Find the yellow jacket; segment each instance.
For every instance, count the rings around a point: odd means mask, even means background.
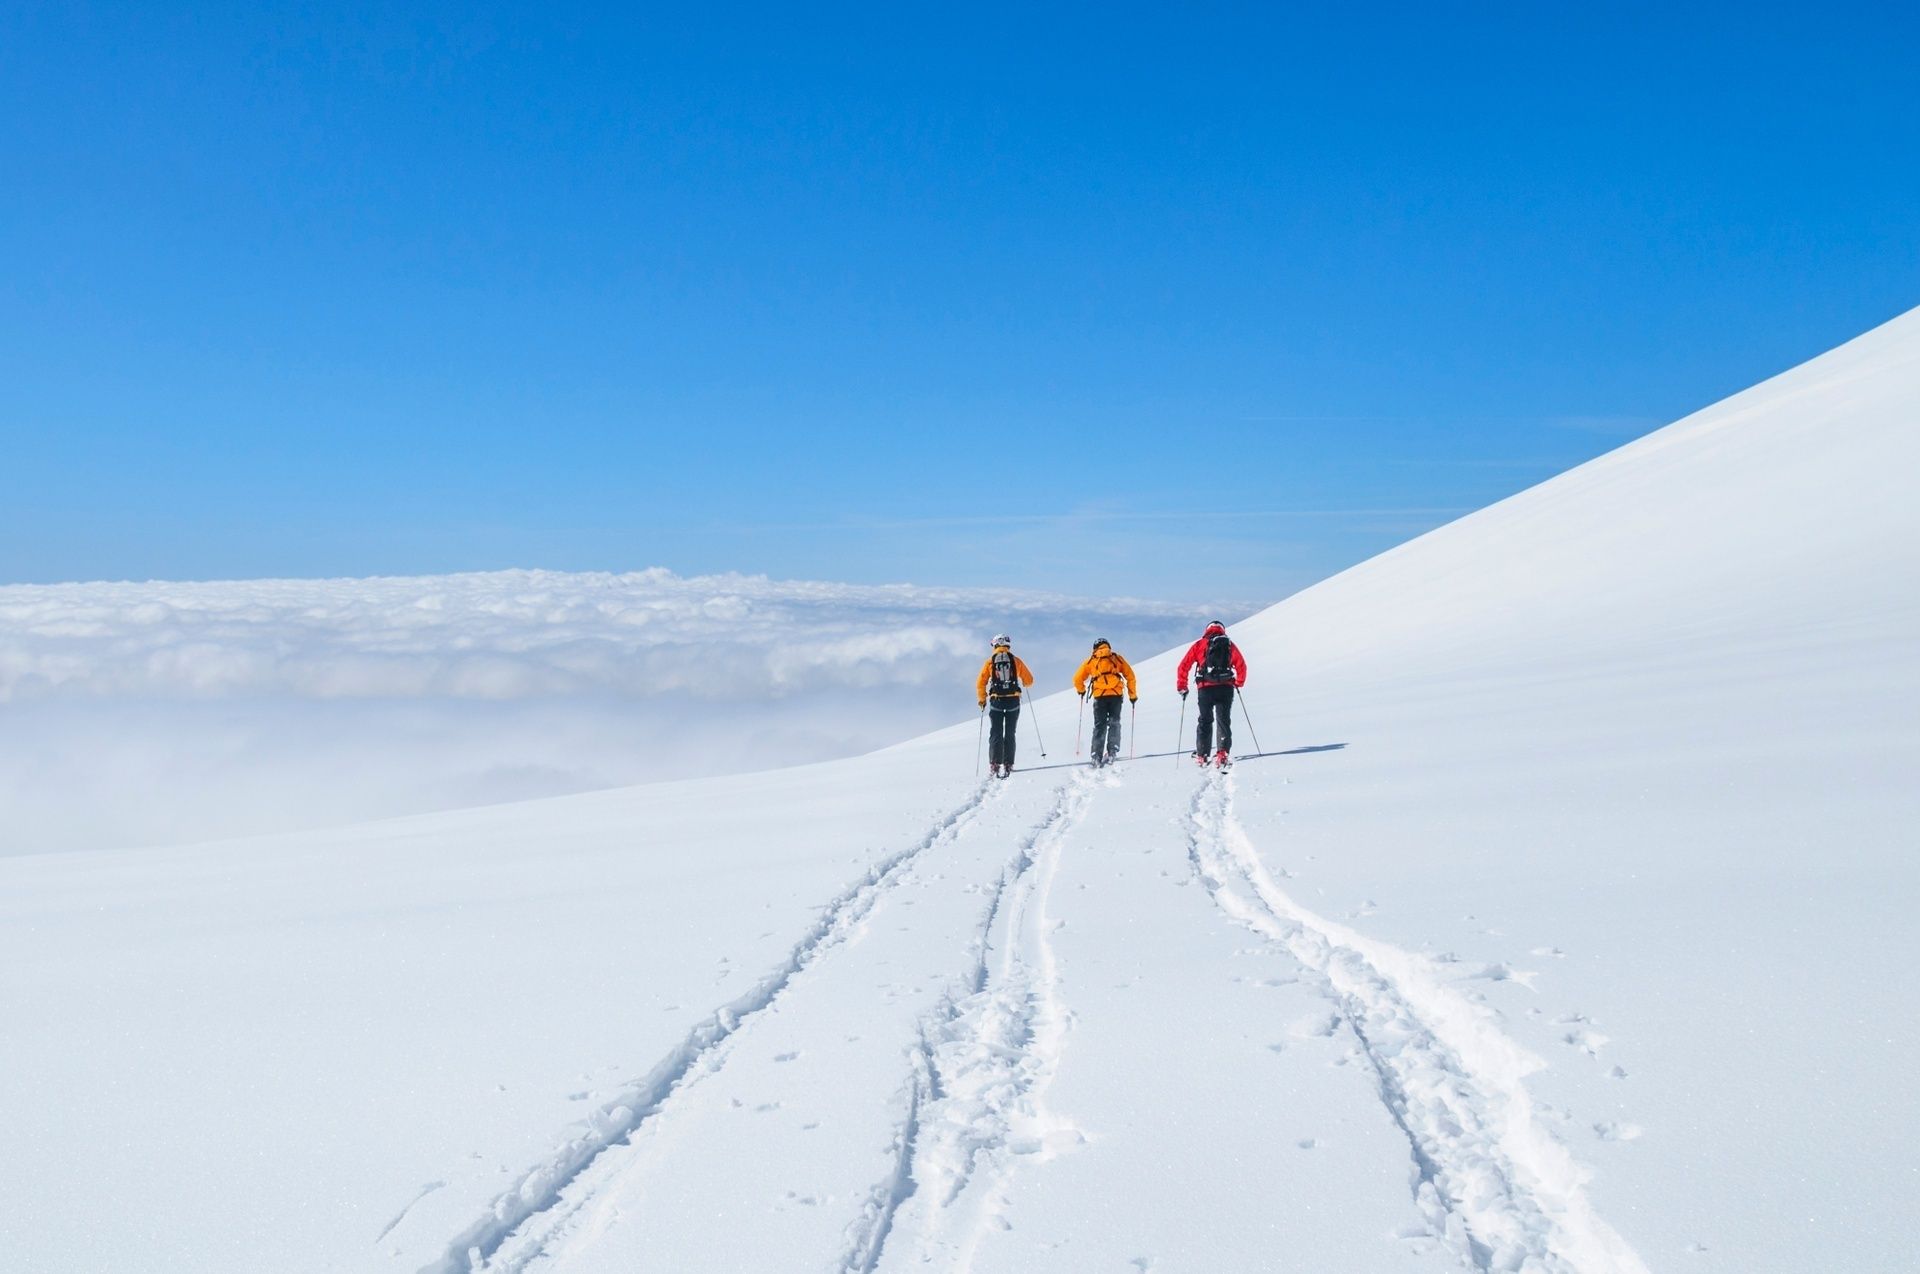
[[[1077,694],[1086,694],[1090,678],[1093,697],[1119,696],[1124,691],[1129,699],[1137,699],[1137,684],[1134,671],[1128,662],[1103,641],[1094,648],[1094,652],[1077,670],[1072,682]]]
[[[977,696],[980,706],[985,707],[989,697],[988,688],[993,674],[993,658],[991,654],[984,663],[977,681]],[[1034,683],[1035,677],[1021,659],[1017,656],[1011,656],[1018,682],[1030,688]],[[1017,685],[1012,693],[996,693],[992,697],[997,700],[1017,700],[1020,696],[1020,691]]]

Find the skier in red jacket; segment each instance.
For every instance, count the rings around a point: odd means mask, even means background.
[[[1213,763],[1223,768],[1229,764],[1231,749],[1231,711],[1235,690],[1245,684],[1248,667],[1239,649],[1227,636],[1224,624],[1215,620],[1207,626],[1203,635],[1185,654],[1176,671],[1176,689],[1183,699],[1187,696],[1190,671],[1199,692],[1196,743],[1193,755],[1197,764],[1208,764],[1217,717],[1218,729],[1218,751],[1212,755]]]

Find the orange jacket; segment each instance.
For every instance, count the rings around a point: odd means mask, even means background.
[[[1092,694],[1095,698],[1117,696],[1124,692],[1131,699],[1137,699],[1137,684],[1134,671],[1125,659],[1104,642],[1094,648],[1094,652],[1078,669],[1072,681],[1077,694],[1086,694],[1090,678]]]
[[[991,654],[984,663],[977,681],[977,696],[980,706],[984,707],[989,699],[988,687],[992,677],[993,667],[993,659]],[[1030,688],[1036,679],[1023,661],[1012,655],[1015,673],[1019,682]],[[1021,694],[1017,687],[1011,694],[996,694],[991,697],[997,700],[1017,700]]]

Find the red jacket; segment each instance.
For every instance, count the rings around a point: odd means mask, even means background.
[[[1217,631],[1225,632],[1216,625],[1210,625],[1207,633],[1190,647],[1178,666],[1176,673],[1176,691],[1184,694],[1188,690],[1189,673],[1205,660],[1209,638]],[[1233,684],[1237,687],[1244,687],[1248,668],[1237,644],[1232,644],[1231,649],[1231,661],[1234,672]],[[1202,686],[1228,684],[1224,681],[1197,679],[1195,684]]]

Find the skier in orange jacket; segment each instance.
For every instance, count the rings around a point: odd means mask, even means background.
[[[1094,643],[1090,657],[1076,671],[1073,682],[1077,694],[1084,696],[1091,693],[1094,705],[1092,742],[1090,755],[1095,766],[1101,767],[1113,761],[1119,754],[1121,733],[1120,718],[1122,694],[1130,702],[1137,702],[1138,693],[1135,674],[1128,661],[1114,651],[1104,638]]]
[[[1005,778],[1011,773],[1015,756],[1015,728],[1020,714],[1022,689],[1034,685],[1034,676],[1022,660],[1011,652],[1009,636],[997,635],[992,640],[992,651],[983,665],[977,681],[977,697],[982,710],[990,708],[989,766],[996,777]]]

